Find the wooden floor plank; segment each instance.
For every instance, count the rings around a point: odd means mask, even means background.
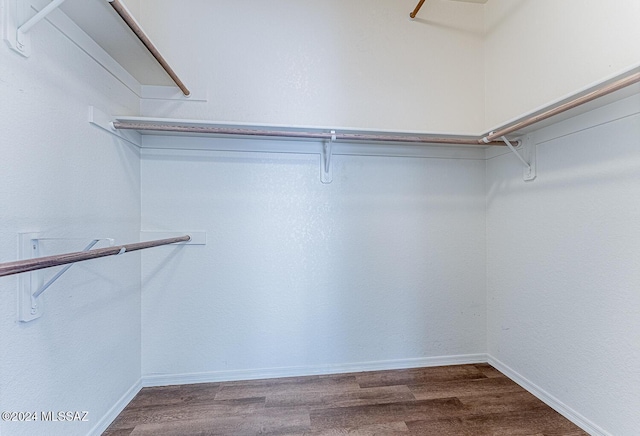
[[[473,365],[456,365],[439,367],[395,370],[385,371],[378,371],[361,373],[356,375],[356,380],[361,388],[401,385],[415,385],[436,382],[462,381],[485,378],[487,378],[480,369]]]
[[[317,409],[336,407],[341,407],[379,404],[409,401],[416,399],[407,386],[383,386],[385,387],[347,390],[337,393],[315,392],[290,392],[270,394],[266,397],[265,407],[307,407]]]
[[[231,382],[149,388],[143,389],[116,419],[103,435],[111,436],[263,435],[296,436],[380,435],[531,436],[583,436],[587,434],[488,364],[479,364],[403,370]]]
[[[397,421],[383,424],[373,424],[347,428],[339,428],[320,430],[306,432],[301,436],[383,436],[408,436],[410,433],[405,421]]]
[[[487,363],[482,363],[480,364],[476,364],[474,365],[481,373],[487,377],[504,377],[504,375],[492,366]]]
[[[423,400],[464,396],[464,397],[513,392],[525,392],[524,389],[506,377],[496,377],[492,378],[486,378],[463,381],[439,382],[428,383],[417,385],[410,385],[409,388],[417,400]]]
[[[387,404],[334,408],[311,411],[310,415],[312,430],[319,430],[337,428],[348,428],[371,424],[385,424],[397,421],[415,421],[430,418],[444,417],[461,413],[463,405],[455,398],[402,402]]]
[[[220,417],[245,415],[252,413],[258,413],[264,409],[265,397],[259,397],[255,398],[246,398],[234,400],[214,400],[208,403],[201,403],[185,405],[172,405],[150,406],[143,408],[138,407],[124,410],[112,425],[114,429],[130,427],[132,422],[138,424],[163,423],[177,421],[188,421],[202,419],[216,419]]]
[[[241,414],[226,416],[220,416],[213,419],[197,419],[158,423],[137,425],[130,436],[174,436],[197,435],[254,435],[258,434],[265,435],[277,435],[297,433],[302,434],[310,429],[310,421],[308,412],[285,411],[274,409],[265,410],[249,414]]]
[[[223,384],[215,399],[219,400],[247,398],[294,392],[299,394],[308,393],[336,393],[359,388],[355,376],[338,375],[330,378],[312,377],[302,377],[297,383],[294,378],[283,380],[258,380],[253,382],[227,383]]]
[[[213,400],[220,389],[221,383],[202,383],[204,384],[176,385],[160,387],[149,387],[143,388],[127,407],[143,407],[157,405],[184,404],[189,404]]]
[[[549,408],[524,411],[499,413],[495,414],[464,416],[453,418],[447,417],[429,420],[406,422],[411,433],[420,434],[436,434],[444,436],[452,435],[461,436],[514,436],[551,435],[562,436],[572,434],[583,436],[588,436],[587,433],[576,430],[576,426],[556,412]]]
[[[537,398],[527,391],[517,391],[493,394],[479,395],[465,397],[461,396],[457,397],[464,406],[466,414],[477,415],[522,411],[548,407]]]

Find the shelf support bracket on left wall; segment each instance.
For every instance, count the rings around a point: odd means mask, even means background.
[[[19,277],[18,290],[18,320],[21,322],[27,322],[32,321],[40,317],[43,313],[43,302],[39,297],[74,264],[68,264],[45,283],[44,276],[42,271],[33,271]],[[78,238],[44,238],[38,233],[22,233],[18,235],[19,237],[19,254],[21,259],[28,259],[35,258],[40,256],[40,241],[66,241]],[[83,251],[89,250],[100,241],[108,241],[110,247],[114,245],[114,240],[110,238],[95,238],[87,245]]]
[[[66,0],[53,0],[34,15],[28,18],[31,8],[28,1],[14,0],[3,0],[3,17],[4,39],[12,49],[24,56],[29,57],[31,53],[31,44],[29,32],[34,26],[44,19],[50,13],[61,5]]]

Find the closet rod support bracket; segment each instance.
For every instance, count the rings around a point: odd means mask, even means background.
[[[321,182],[324,184],[330,184],[332,181],[332,167],[331,163],[332,155],[332,148],[337,138],[336,132],[332,129],[330,141],[324,141],[322,145],[321,160]]]
[[[17,0],[3,0],[4,18],[3,16],[4,38],[11,48],[23,56],[28,58],[31,54],[31,42],[29,32],[35,26],[61,5],[66,0],[53,0],[31,17],[31,8],[28,2]]]
[[[69,264],[64,267],[45,283],[44,280],[44,274],[42,270],[34,271],[20,276],[18,282],[18,320],[21,322],[28,322],[36,319],[42,316],[43,312],[43,302],[39,297],[74,264]],[[44,238],[38,233],[23,233],[19,235],[19,245],[20,257],[24,259],[40,257],[40,242],[45,241],[68,240],[77,238]],[[114,240],[110,238],[95,238],[87,245],[83,251],[88,251],[100,241],[107,241],[110,247],[114,245]]]
[[[529,136],[526,137],[515,146],[504,136],[500,138],[511,151],[524,165],[523,176],[523,181],[531,181],[535,179],[537,174],[536,167],[536,149],[535,144],[533,144]],[[519,151],[520,150],[525,154],[524,158]]]

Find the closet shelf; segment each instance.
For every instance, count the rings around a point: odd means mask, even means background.
[[[115,130],[133,130],[142,135],[193,136],[232,138],[244,138],[283,139],[342,142],[353,143],[359,142],[391,144],[444,145],[454,145],[472,147],[486,147],[490,145],[504,145],[503,141],[493,141],[487,144],[480,142],[478,136],[466,135],[444,134],[421,132],[402,132],[394,131],[347,129],[316,127],[279,126],[237,123],[225,123],[202,120],[192,120],[161,118],[135,117],[115,117],[112,125]]]
[[[640,92],[640,65],[636,65],[631,68],[589,85],[559,99],[551,102],[495,127],[481,137],[484,142],[494,141],[504,136],[520,137],[531,132],[612,103]]]
[[[420,132],[402,132],[314,127],[280,126],[238,123],[230,123],[195,120],[122,116],[111,119],[111,129],[117,131],[134,131],[141,135],[188,136],[198,136],[227,138],[286,139],[329,142],[399,144],[412,145],[454,145],[468,147],[504,146],[506,141],[520,138],[530,132],[640,92],[640,65],[636,67],[584,88],[577,92],[523,115],[493,129],[487,133],[475,135],[462,135]]]
[[[66,0],[61,7],[62,11],[68,16],[86,33],[112,57],[138,80],[141,84],[167,86],[174,85],[181,89],[184,95],[190,95],[189,91],[151,41],[142,28],[119,0]]]
[[[184,97],[188,97],[191,93],[120,0],[1,0],[5,7],[5,39],[15,51],[26,57],[31,55],[31,33],[41,20],[45,19],[101,65],[142,98],[142,86],[170,87],[181,92]]]

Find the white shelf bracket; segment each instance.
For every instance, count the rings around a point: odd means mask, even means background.
[[[21,322],[27,322],[32,321],[42,316],[43,312],[43,302],[39,297],[59,278],[75,264],[68,264],[45,283],[44,280],[44,272],[40,270],[20,275],[18,283],[18,320]],[[60,238],[42,238],[38,233],[25,233],[19,235],[19,253],[21,259],[35,258],[41,256],[40,249],[40,241],[49,240],[64,240]],[[114,240],[110,238],[99,238],[93,240],[87,245],[83,251],[88,251],[99,242],[104,240],[109,242],[109,246],[114,246]]]
[[[516,148],[504,135],[501,139],[524,165],[523,180],[527,181],[531,181],[535,179],[537,174],[535,160],[535,145],[530,141],[530,137],[527,136],[525,140],[521,141],[520,145]],[[526,160],[518,151],[520,148],[526,155]]]
[[[330,184],[332,181],[332,168],[331,164],[332,154],[332,147],[336,140],[336,132],[332,130],[331,133],[331,137],[330,141],[324,142],[322,146],[321,161],[321,182],[324,184]]]
[[[31,44],[29,31],[50,13],[61,5],[66,0],[54,0],[39,11],[32,17],[27,18],[30,12],[30,8],[27,1],[17,0],[4,0],[4,14],[4,38],[11,48],[25,57],[29,57],[31,53]]]

